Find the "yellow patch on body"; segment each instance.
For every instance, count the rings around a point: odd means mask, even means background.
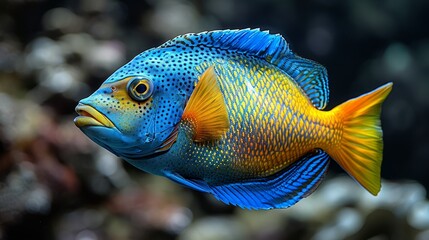
[[[223,94],[230,122],[230,126],[224,137],[225,144],[234,153],[233,164],[236,170],[241,171],[244,175],[255,176],[267,176],[277,172],[314,150],[328,145],[335,142],[335,137],[339,138],[339,131],[336,130],[340,125],[330,113],[318,110],[312,104],[309,99],[296,83],[281,71],[264,66],[245,67],[250,64],[245,60],[235,61],[231,60],[222,64],[214,64],[217,76],[218,83]],[[210,67],[210,64],[200,66],[202,69]]]

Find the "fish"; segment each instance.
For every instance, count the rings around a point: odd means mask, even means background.
[[[329,110],[325,109],[328,103],[329,93],[327,70],[317,62],[300,57],[292,51],[283,36],[258,29],[237,29],[233,30],[219,30],[185,34],[174,38],[157,47],[146,50],[118,69],[90,96],[79,101],[75,111],[79,114],[73,121],[90,139],[132,165],[146,172],[164,177],[195,190],[211,194],[224,203],[247,209],[265,209],[288,208],[314,192],[326,174],[331,158],[337,163],[359,184],[374,196],[381,190],[381,170],[383,143],[380,117],[382,104],[392,89],[393,83],[389,82],[370,92],[347,101]]]

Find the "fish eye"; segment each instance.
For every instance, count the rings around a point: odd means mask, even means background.
[[[128,94],[129,94],[131,98],[137,101],[143,101],[147,99],[152,95],[153,89],[153,84],[150,80],[143,78],[132,78],[127,85]]]

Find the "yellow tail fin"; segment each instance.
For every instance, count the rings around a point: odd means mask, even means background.
[[[328,150],[328,154],[347,172],[372,194],[377,195],[381,187],[380,171],[382,159],[383,144],[380,120],[381,105],[392,89],[392,83],[388,83],[371,92],[350,100],[340,105],[333,109],[338,117],[342,119],[343,125],[343,131],[342,138],[339,145]]]

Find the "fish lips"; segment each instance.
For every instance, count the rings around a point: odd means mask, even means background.
[[[84,127],[93,126],[98,126],[110,128],[115,128],[115,126],[107,117],[91,106],[84,104],[80,103],[76,106],[75,111],[80,115],[74,119],[74,122],[76,126],[80,128]]]
[[[109,151],[118,156],[127,159],[135,160],[144,158],[144,156],[150,155],[154,152],[147,147],[143,148],[141,143],[132,137],[128,137],[122,134],[120,130],[103,114],[91,106],[83,103],[79,103],[74,110],[79,114],[74,120],[75,125],[80,128],[80,130],[92,140]]]
[[[119,156],[117,148],[122,146],[125,142],[121,133],[109,119],[103,114],[91,106],[83,103],[79,103],[74,110],[79,114],[74,120],[75,125],[80,128],[82,132],[86,134],[88,137],[101,146],[113,153]]]

